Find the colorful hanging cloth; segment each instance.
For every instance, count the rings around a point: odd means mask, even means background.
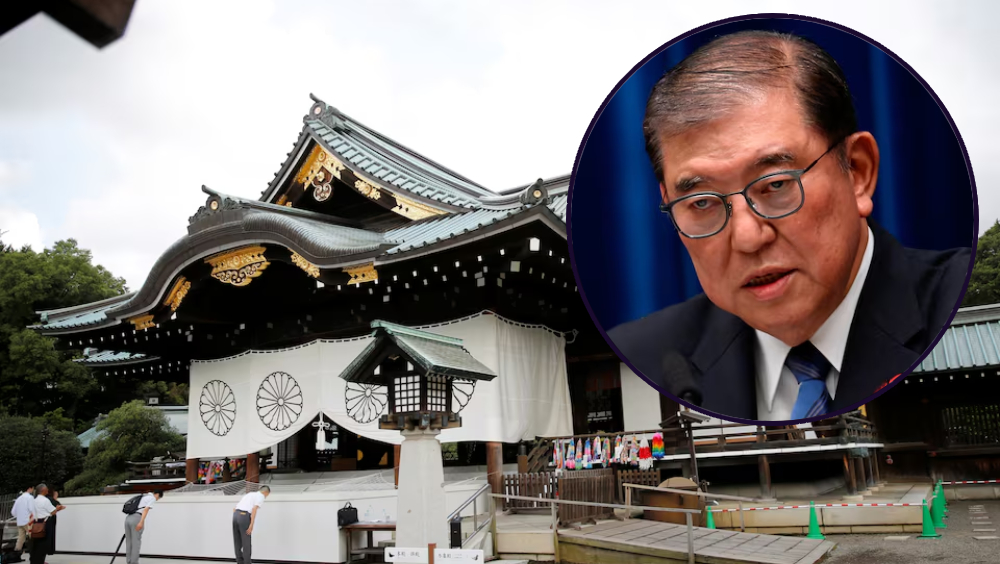
[[[657,460],[662,459],[665,455],[665,447],[662,433],[657,432],[653,435],[651,447],[652,457]]]
[[[642,470],[650,470],[653,466],[653,461],[650,446],[644,435],[640,441],[639,454],[639,468]]]

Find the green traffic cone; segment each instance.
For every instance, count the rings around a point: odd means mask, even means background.
[[[936,528],[947,528],[947,525],[943,521],[943,511],[942,502],[941,504],[935,496],[932,501],[933,504],[930,510],[933,526]]]
[[[712,510],[710,508],[706,508],[707,515],[706,518],[706,528],[711,529],[716,529],[716,525],[714,519]]]
[[[939,483],[939,487],[943,509],[945,518],[947,518],[950,512],[948,508],[948,504],[943,486],[943,483]]]
[[[808,539],[813,539],[824,540],[825,536],[821,532],[818,523],[814,502],[810,502],[809,527],[808,533],[806,537]]]
[[[922,534],[917,538],[938,538],[942,536],[936,532],[933,524],[929,509],[925,500],[923,503],[922,529]]]

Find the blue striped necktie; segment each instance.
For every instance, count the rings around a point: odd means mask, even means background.
[[[831,365],[825,358],[819,350],[808,341],[791,349],[786,359],[785,364],[795,377],[799,384],[797,399],[791,413],[791,419],[795,420],[818,416],[826,413],[831,399],[826,386],[826,381]]]

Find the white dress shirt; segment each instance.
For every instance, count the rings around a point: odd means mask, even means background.
[[[259,507],[265,502],[265,496],[259,492],[250,492],[252,493],[245,494],[237,505],[236,508],[237,511],[252,512],[254,507]]]
[[[34,500],[34,517],[36,521],[47,519],[56,509],[48,498],[47,496],[39,495]]]
[[[150,493],[146,493],[140,500],[137,510],[140,514],[144,508],[151,507],[155,503],[156,499],[154,495]]]
[[[25,492],[16,500],[12,510],[12,515],[16,520],[17,526],[22,527],[31,523],[31,516],[34,512],[34,498],[31,493]]]
[[[756,334],[757,420],[768,421],[780,421],[789,420],[798,394],[798,381],[784,364],[791,347],[780,340],[757,329]],[[835,398],[842,363],[848,338],[859,298],[870,268],[874,247],[874,235],[868,227],[868,239],[859,270],[843,301],[809,340],[832,365],[825,381],[831,400]]]

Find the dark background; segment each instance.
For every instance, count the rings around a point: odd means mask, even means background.
[[[844,31],[817,22],[767,18],[721,24],[685,38],[660,51],[621,84],[598,117],[579,154],[570,193],[569,230],[572,256],[580,287],[597,323],[605,330],[692,297],[702,291],[690,259],[668,217],[657,209],[660,199],[658,185],[645,152],[641,125],[648,95],[661,75],[703,44],[719,36],[746,29],[764,29],[799,34],[819,44],[836,59],[845,72],[854,99],[860,129],[872,132],[878,142],[881,158],[873,218],[907,247],[940,250],[959,246],[972,247],[976,239],[972,179],[960,141],[934,97],[910,71],[879,48]]]

